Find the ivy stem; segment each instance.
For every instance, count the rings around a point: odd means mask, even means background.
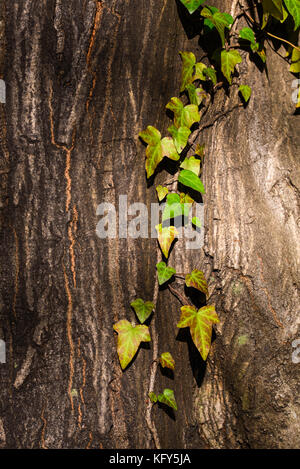
[[[185,279],[185,274],[181,273],[178,274],[177,272],[175,275],[174,273],[174,276],[182,279]]]
[[[182,304],[183,305],[190,305],[190,303],[187,298],[180,293],[174,288],[170,285],[168,285],[168,287],[172,294],[177,297]]]
[[[149,398],[149,393],[154,392],[154,388],[156,375],[158,367],[158,339],[157,332],[155,326],[155,315],[154,315],[151,326],[151,332],[153,348],[153,355],[152,362],[150,370],[150,374],[148,392],[147,397],[147,403],[145,416],[146,422],[152,436],[156,449],[161,449],[161,447],[157,430],[155,424],[152,420],[151,415],[153,404]],[[156,314],[157,301],[158,297],[159,289],[158,281],[156,279],[155,284],[153,298],[153,302],[155,306],[155,312]],[[158,261],[158,247],[156,250]]]
[[[266,31],[266,34],[269,36],[274,38],[278,40],[286,43],[297,50],[300,51],[300,47],[296,46],[287,40],[286,40],[271,33]]]

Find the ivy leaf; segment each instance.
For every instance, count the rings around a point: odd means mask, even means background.
[[[114,324],[113,328],[118,334],[117,351],[121,366],[123,370],[127,367],[135,355],[138,349],[141,342],[147,342],[151,341],[151,339],[148,327],[143,325],[132,326],[130,322],[126,320],[121,320]]]
[[[147,395],[149,396],[150,400],[152,403],[156,403],[158,400],[157,395],[153,392],[151,392]]]
[[[186,274],[185,282],[187,287],[192,287],[202,292],[207,296],[208,296],[208,288],[206,280],[203,272],[199,270],[195,269],[191,272],[191,274]]]
[[[146,130],[139,133],[139,135],[148,145],[146,149],[146,165],[147,179],[153,175],[156,168],[163,158],[165,156],[173,160],[178,160],[180,157],[176,150],[176,148],[172,139],[168,137],[161,139],[161,134],[156,128],[152,126],[148,126]]]
[[[223,74],[226,78],[230,85],[232,83],[232,79],[231,76],[234,71],[236,65],[242,62],[242,59],[238,51],[233,49],[234,50],[225,51],[227,50],[222,50],[221,55],[221,69]]]
[[[177,230],[174,226],[166,227],[163,228],[161,223],[155,227],[157,231],[158,235],[158,241],[162,251],[165,257],[168,258],[170,248],[174,240],[178,235],[178,231]]]
[[[201,159],[201,161],[204,157],[205,151],[205,144],[202,145],[198,144],[197,145],[195,150],[195,154],[199,156]]]
[[[211,343],[212,329],[212,325],[219,322],[219,319],[215,311],[215,306],[204,306],[198,310],[193,306],[183,306],[181,309],[181,315],[179,323],[177,325],[178,328],[182,328],[189,327],[193,342],[202,356],[203,360],[206,360],[210,349]]]
[[[167,129],[172,136],[177,151],[179,155],[186,146],[188,141],[188,138],[191,132],[189,128],[187,127],[181,127],[177,128],[174,124]],[[188,86],[192,86],[194,85],[190,85]]]
[[[191,52],[180,52],[180,53],[182,60],[182,81],[181,85],[180,92],[182,92],[186,89],[187,85],[192,83],[193,79],[194,67],[196,63],[196,59],[194,54]]]
[[[180,173],[178,179],[179,182],[188,187],[192,188],[192,189],[204,194],[205,190],[202,182],[196,175],[196,174],[189,170],[183,169]]]
[[[180,0],[182,4],[186,7],[190,14],[194,13],[205,0]]]
[[[201,88],[196,88],[195,85],[191,84],[189,84],[186,88],[186,89],[188,92],[189,99],[191,103],[197,106],[199,106],[203,100],[206,96],[206,95],[205,91]]]
[[[207,68],[208,67],[204,64],[205,63],[199,62],[195,64],[195,73],[193,77],[193,81],[199,79],[205,82],[206,78],[203,73],[203,70]]]
[[[174,122],[176,127],[178,128],[182,127],[186,127],[190,128],[194,123],[200,121],[200,115],[198,111],[198,107],[196,105],[192,104],[184,106],[181,100],[177,97],[173,97],[170,102],[165,107],[170,110],[174,113]]]
[[[164,353],[162,353],[160,359],[160,363],[163,368],[165,368],[165,367],[170,369],[173,370],[175,369],[175,361],[171,354],[172,353],[166,352]]]
[[[287,15],[283,6],[282,0],[262,0],[263,10],[263,14],[268,16],[270,14],[275,18],[280,21],[282,22],[286,19]]]
[[[143,323],[148,319],[152,312],[154,308],[154,304],[152,302],[148,301],[145,302],[141,299],[139,298],[135,300],[129,304],[133,307],[136,314],[140,322]]]
[[[200,171],[200,160],[196,158],[193,156],[189,157],[191,158],[185,158],[185,160],[181,163],[180,167],[187,170],[191,171],[198,176]]]
[[[161,285],[168,281],[175,273],[176,275],[176,271],[174,268],[170,267],[167,266],[165,262],[164,263],[163,261],[157,264],[156,264],[158,279],[159,285]]]
[[[225,13],[221,13],[218,9],[210,7],[204,7],[201,12],[201,16],[202,16],[208,19],[216,28],[221,38],[222,43],[223,47],[225,43],[225,28],[229,28],[230,26],[233,22],[234,21],[231,15]]]
[[[291,63],[290,72],[295,73],[300,73],[300,51],[294,48],[292,54]]]
[[[256,41],[255,35],[253,30],[247,26],[240,31],[239,38],[249,41],[250,43],[251,50],[254,52],[257,52],[259,48],[259,44]]]
[[[192,220],[192,224],[198,228],[201,228],[202,225],[200,219],[197,217],[193,217]]]
[[[163,393],[158,395],[158,401],[162,403],[167,405],[175,410],[177,410],[178,409],[174,394],[173,390],[169,389],[164,389]]]
[[[160,185],[156,187],[157,195],[160,202],[163,200],[168,193],[168,188],[166,187],[164,187]]]
[[[180,193],[180,202],[183,204],[193,204],[194,200],[194,199],[187,194],[183,193]]]
[[[239,88],[239,90],[243,98],[246,103],[248,102],[251,96],[252,90],[248,85],[241,85]]]
[[[210,79],[215,86],[217,82],[217,76],[216,72],[213,68],[209,67],[203,70],[203,74],[205,75],[206,79]]]
[[[295,26],[294,30],[296,30],[299,28],[300,24],[300,0],[284,0],[286,7],[293,18],[294,20]]]
[[[163,222],[169,219],[175,218],[184,214],[184,211],[185,207],[181,203],[179,194],[175,193],[172,193],[167,195],[167,200],[162,216],[162,220]]]

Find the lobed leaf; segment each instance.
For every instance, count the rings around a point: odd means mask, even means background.
[[[171,354],[172,353],[166,352],[164,353],[162,353],[160,357],[160,363],[163,368],[165,368],[165,367],[170,369],[173,370],[175,369],[175,361]]]
[[[194,123],[200,121],[200,116],[197,105],[192,104],[185,106],[179,98],[173,97],[170,102],[165,107],[170,110],[174,113],[174,122],[176,127],[178,128],[182,127],[186,127],[190,128]]]
[[[179,182],[188,187],[192,188],[192,189],[204,194],[205,190],[202,182],[196,175],[196,174],[189,170],[183,169],[180,173],[178,179]]]
[[[178,324],[177,325],[178,328],[182,328],[189,327],[192,339],[194,343],[201,355],[204,361],[207,357],[210,349],[211,344],[212,330],[212,325],[219,322],[219,319],[215,311],[215,306],[204,306],[198,310],[193,306],[183,306],[181,309],[181,316]]]
[[[138,349],[141,342],[147,342],[151,341],[149,330],[147,326],[141,325],[133,326],[129,321],[125,320],[121,320],[114,324],[113,328],[118,334],[117,352],[121,366],[123,370],[127,367],[135,355]]]
[[[195,64],[195,73],[193,77],[193,81],[199,79],[203,81],[207,80],[206,79],[205,75],[203,74],[203,70],[207,68],[207,67],[208,66],[201,62],[199,62]]]
[[[163,393],[158,395],[158,401],[162,403],[167,405],[175,410],[177,410],[178,409],[174,394],[173,390],[169,389],[164,389]]]
[[[234,49],[226,51],[227,50],[222,50],[221,55],[221,69],[223,74],[229,83],[230,85],[232,82],[232,80],[231,76],[234,71],[236,65],[242,62],[242,59],[238,51]]]
[[[176,150],[176,148],[172,139],[168,137],[161,139],[161,134],[156,128],[152,126],[148,126],[146,130],[139,133],[139,135],[148,145],[146,149],[146,165],[147,179],[153,175],[156,168],[165,155],[169,158],[177,161],[180,157]]]
[[[216,70],[210,67],[207,67],[207,68],[203,70],[203,74],[205,75],[206,79],[210,79],[215,86],[217,82],[217,77]]]
[[[176,271],[174,268],[170,267],[167,266],[165,262],[162,261],[157,264],[156,264],[158,279],[159,285],[161,285],[168,281],[175,273],[176,275]]]
[[[182,168],[191,171],[198,176],[200,171],[200,160],[194,157],[195,156],[190,156],[192,157],[187,158],[181,163],[180,168]]]
[[[152,403],[156,403],[158,400],[157,395],[153,392],[151,392],[147,395],[149,396],[150,400]]]
[[[174,226],[166,227],[163,228],[161,223],[155,227],[157,231],[158,235],[158,241],[162,251],[165,257],[168,258],[170,248],[174,240],[178,235],[178,231],[177,230]]]
[[[200,5],[204,3],[205,0],[180,0],[182,4],[186,7],[190,14],[194,13],[199,7]]]
[[[201,228],[202,225],[200,219],[197,217],[193,217],[192,220],[192,224],[198,228]]]
[[[201,12],[201,16],[202,16],[209,20],[216,28],[220,36],[222,43],[223,47],[225,43],[225,28],[229,28],[230,26],[233,22],[234,21],[231,15],[224,13],[222,13],[217,9],[213,7],[204,7]]]
[[[181,127],[177,128],[174,124],[167,129],[172,136],[177,152],[180,154],[182,151],[186,146],[188,142],[188,138],[191,132],[189,128],[187,127]],[[188,86],[192,86],[194,85],[190,85]]]
[[[154,308],[154,304],[152,302],[148,301],[144,302],[145,301],[139,298],[135,300],[129,304],[133,307],[136,314],[140,322],[143,323],[148,319],[152,312]]]
[[[199,270],[195,269],[191,272],[191,274],[186,274],[185,282],[187,287],[192,287],[202,292],[207,296],[208,296],[208,288],[206,280],[203,272]]]
[[[196,88],[195,85],[191,84],[189,84],[186,88],[189,97],[190,103],[195,105],[198,107],[202,103],[203,99],[207,96],[205,92],[202,88]]]

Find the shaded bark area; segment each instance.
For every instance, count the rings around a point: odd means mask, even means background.
[[[14,0],[1,3],[1,13],[5,19],[5,60],[1,71],[7,84],[7,104],[1,106],[1,161],[6,169],[1,208],[1,336],[7,343],[7,365],[1,365],[0,434],[2,448],[102,448],[151,447],[154,443],[144,420],[152,351],[142,347],[137,358],[125,373],[121,372],[116,353],[116,339],[111,328],[118,319],[136,319],[128,304],[138,296],[152,300],[155,280],[155,240],[98,239],[95,232],[98,219],[96,212],[98,203],[109,202],[118,205],[119,195],[127,194],[128,202],[150,202],[156,199],[153,189],[147,190],[144,171],[144,148],[137,138],[138,132],[148,124],[166,128],[168,118],[160,111],[175,90],[179,67],[174,58],[185,42],[175,3],[166,1],[57,1]],[[175,424],[167,415],[169,441],[161,431],[161,445],[185,446],[185,421],[191,419],[192,406],[188,414],[184,409],[178,413]],[[186,373],[186,388],[177,394],[178,401],[192,400],[192,379]],[[188,354],[182,353],[182,366],[188,369]]]

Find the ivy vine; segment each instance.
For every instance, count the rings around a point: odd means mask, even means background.
[[[203,360],[206,360],[210,350],[213,325],[220,321],[213,305],[207,305],[197,310],[183,295],[170,284],[170,279],[183,280],[187,288],[195,289],[203,293],[209,303],[209,294],[208,285],[203,272],[197,269],[188,274],[178,274],[172,266],[167,265],[170,249],[179,232],[172,222],[166,227],[164,222],[180,217],[185,224],[194,201],[190,194],[196,193],[205,194],[205,189],[200,177],[204,161],[205,147],[196,143],[203,129],[211,126],[219,119],[236,108],[246,106],[251,96],[252,91],[249,85],[237,82],[236,67],[243,62],[242,51],[252,59],[260,61],[260,68],[266,67],[267,59],[265,43],[273,39],[286,47],[286,60],[290,61],[290,73],[300,74],[300,49],[297,43],[300,24],[300,0],[270,0],[254,1],[252,7],[244,7],[241,0],[235,2],[241,11],[234,17],[212,6],[207,5],[205,0],[180,0],[190,15],[196,16],[199,24],[199,34],[203,44],[214,44],[213,48],[206,46],[207,54],[198,62],[193,52],[186,51],[180,52],[182,67],[180,97],[172,97],[165,107],[173,116],[173,121],[168,130],[170,135],[163,137],[158,129],[150,125],[138,135],[147,146],[145,167],[147,179],[155,176],[163,159],[167,158],[176,162],[178,171],[172,181],[156,187],[159,202],[166,201],[162,216],[162,222],[156,226],[158,242],[164,258],[156,265],[158,286],[166,284],[171,292],[183,303],[177,328],[189,328],[191,337]],[[135,325],[124,319],[114,324],[114,329],[118,334],[117,351],[122,369],[126,368],[137,352],[141,342],[151,341],[149,327],[143,324],[151,315],[155,307],[155,303],[138,298],[131,303],[138,319],[141,324]],[[237,85],[240,99],[229,111],[216,115],[214,121],[200,126],[201,120],[213,102],[215,93],[221,88],[227,89]],[[173,390],[165,389],[160,393],[154,392],[155,371],[150,378],[148,414],[148,424],[157,447],[159,443],[155,429],[151,421],[151,406],[158,402],[177,410],[177,405]],[[155,367],[159,363],[163,366],[175,371],[175,360],[169,352],[159,354],[156,349],[154,360]],[[167,186],[173,187],[176,182],[185,187],[187,192],[171,191]],[[201,221],[196,217],[192,217],[192,224],[195,230],[201,228]],[[275,34],[284,22],[286,26],[284,38]],[[298,101],[295,108],[300,108],[300,90],[298,90]],[[242,19],[245,27],[239,29],[239,24]]]

